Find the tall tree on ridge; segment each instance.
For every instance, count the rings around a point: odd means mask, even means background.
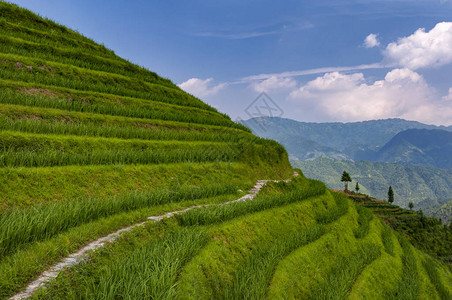
[[[351,182],[352,180],[349,174],[344,170],[343,175],[342,173],[341,181],[344,182],[344,191],[347,192],[348,190],[348,182]]]
[[[393,186],[389,186],[388,193],[388,202],[392,204],[394,201],[394,193],[392,187]]]

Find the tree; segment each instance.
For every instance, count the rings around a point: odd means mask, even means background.
[[[356,192],[358,193],[360,189],[359,184],[360,183],[356,182],[355,189]]]
[[[345,171],[344,170],[341,178],[341,182],[344,182],[344,191],[348,192],[348,182],[351,182],[352,180],[349,174]]]
[[[409,202],[408,206],[410,209],[411,211],[414,207],[414,203],[413,202]]]
[[[394,193],[392,187],[393,186],[389,186],[388,193],[388,202],[392,204],[394,201]]]

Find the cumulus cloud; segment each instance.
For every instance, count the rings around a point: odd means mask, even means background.
[[[271,90],[277,90],[292,89],[296,87],[297,83],[293,78],[284,78],[273,76],[272,76],[267,79],[261,81],[257,81],[252,83],[251,86],[255,91],[260,92],[267,92]]]
[[[226,87],[227,83],[213,84],[213,78],[208,78],[204,80],[197,78],[192,78],[178,85],[182,89],[187,92],[195,96],[200,98],[214,95],[218,93],[222,89]]]
[[[365,39],[364,42],[364,46],[367,48],[371,48],[380,46],[380,43],[377,37],[377,34],[370,33]]]
[[[436,67],[448,64],[452,62],[452,22],[443,22],[437,24],[434,28],[427,32],[422,28],[418,29],[415,33],[407,37],[400,38],[397,42],[390,43],[383,52],[384,57],[389,63],[415,70],[421,68],[432,67]]]
[[[448,100],[452,101],[452,86],[450,89],[449,87],[448,95],[444,96],[443,98],[444,100]]]
[[[443,101],[436,101],[435,92],[425,81],[421,75],[407,68],[393,70],[387,73],[384,79],[369,84],[362,73],[344,74],[338,72],[328,73],[309,82],[295,90],[290,95],[291,100],[298,104],[320,114],[326,114],[332,119],[343,121],[359,121],[372,119],[391,118],[395,117],[437,124],[450,124],[452,120],[452,107]]]

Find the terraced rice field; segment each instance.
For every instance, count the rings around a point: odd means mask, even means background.
[[[0,299],[7,299],[22,291],[45,271],[91,243],[123,228],[132,228],[89,254],[84,261],[60,272],[58,276],[33,293],[35,299],[243,299],[284,298],[333,299],[354,298],[447,299],[452,293],[452,275],[444,266],[415,249],[402,236],[397,236],[367,209],[356,206],[344,196],[327,190],[323,183],[305,178],[302,173],[288,182],[268,182],[252,200],[230,202],[244,196],[257,180],[280,180],[291,178],[293,173],[285,148],[273,141],[257,138],[249,130],[195,97],[184,92],[169,80],[118,57],[110,50],[71,30],[8,3],[0,3]],[[185,210],[166,219],[148,218]]]

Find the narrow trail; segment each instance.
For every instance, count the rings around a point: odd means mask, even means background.
[[[147,221],[134,224],[111,233],[92,242],[82,248],[78,251],[71,254],[41,274],[37,279],[33,281],[21,292],[9,298],[11,300],[26,299],[31,297],[42,287],[47,283],[58,276],[59,273],[64,269],[72,267],[88,259],[88,255],[92,251],[103,247],[109,243],[113,242],[123,233],[128,232],[137,227],[144,225]],[[245,195],[241,198],[220,204],[221,205],[225,205],[238,202],[248,201],[254,199],[259,191],[269,182],[288,182],[300,174],[294,172],[292,177],[285,180],[258,180],[252,189]],[[150,216],[146,219],[158,222],[166,218],[189,211],[195,208],[206,207],[211,205],[196,205],[180,210],[166,213],[166,214],[154,216]],[[219,204],[210,204],[214,206]]]

